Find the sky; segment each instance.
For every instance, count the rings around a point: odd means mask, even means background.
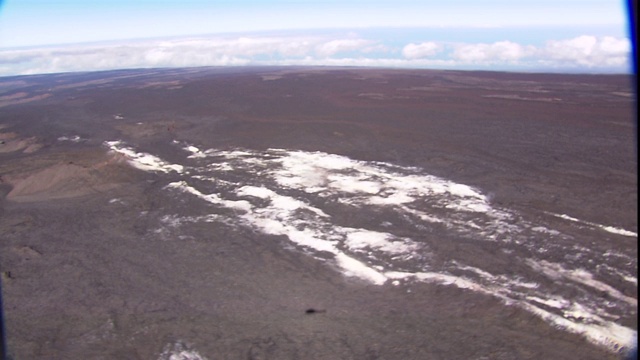
[[[629,55],[631,51],[625,1],[621,0],[362,0],[224,0],[220,1],[190,0],[0,0],[0,76],[132,68],[203,66],[294,65],[321,65],[543,72],[600,73],[627,73],[631,71]]]

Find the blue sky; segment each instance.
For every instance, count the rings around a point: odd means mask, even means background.
[[[0,7],[0,76],[23,74],[132,68],[216,65],[337,65],[524,71],[581,72],[628,72],[630,44],[627,31],[625,2],[620,0],[491,0],[487,1],[459,0],[438,1],[416,0],[336,0],[318,1],[284,0],[243,1],[165,0],[5,0]]]

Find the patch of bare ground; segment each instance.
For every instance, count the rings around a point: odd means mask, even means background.
[[[97,80],[92,80],[81,82],[76,82],[69,84],[59,85],[52,89],[54,90],[59,90],[72,89],[82,87],[95,86],[108,84],[114,81],[112,80],[114,79],[101,79]]]
[[[261,76],[264,81],[270,81],[277,80],[282,78],[282,75],[264,75],[262,76]]]
[[[495,98],[511,100],[530,101],[553,102],[563,101],[559,98],[552,98],[540,97],[536,98],[532,97],[523,97],[518,95],[506,94],[504,95],[482,95],[482,97],[487,98]]]
[[[0,153],[7,153],[16,152],[20,151],[26,153],[32,153],[40,149],[43,146],[38,141],[36,137],[32,137],[22,138],[17,134],[13,132],[0,132]]]
[[[632,98],[633,97],[633,93],[629,92],[611,92],[612,95],[628,98]]]
[[[127,180],[118,174],[126,167],[125,162],[121,155],[115,154],[99,153],[93,152],[81,153],[57,154],[57,156],[39,156],[31,159],[33,167],[23,167],[7,165],[2,168],[2,176],[0,182],[8,185],[12,188],[5,197],[9,200],[15,202],[34,202],[58,199],[74,198],[86,195],[104,192],[114,188]]]
[[[45,99],[51,96],[49,93],[31,96],[29,97],[24,93],[16,93],[18,94],[7,95],[0,98],[0,108],[5,106],[23,104],[36,101]]]
[[[138,87],[138,88],[142,89],[149,88],[158,88],[170,90],[174,90],[182,88],[182,82],[178,80],[174,80],[176,81],[154,81],[148,82],[143,85]]]

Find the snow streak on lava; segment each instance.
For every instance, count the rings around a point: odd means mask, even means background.
[[[183,217],[178,214],[168,215],[175,226],[186,222],[215,221],[250,228],[264,234],[285,237],[301,250],[319,260],[324,261],[345,275],[377,285],[408,286],[416,282],[426,282],[452,286],[492,296],[511,306],[517,306],[538,316],[553,325],[584,336],[592,342],[615,351],[630,346],[638,334],[635,330],[617,324],[616,320],[637,314],[637,299],[629,296],[594,274],[604,273],[637,286],[637,260],[629,256],[579,246],[574,233],[553,229],[559,221],[590,226],[591,231],[604,233],[609,227],[549,213],[537,214],[535,223],[513,210],[494,207],[479,189],[427,174],[422,169],[379,162],[365,162],[334,154],[278,149],[256,151],[244,149],[203,151],[190,144],[181,144],[189,154],[184,165],[169,164],[152,155],[136,152],[115,141],[108,146],[125,155],[132,154],[132,165],[139,159],[154,159],[153,165],[137,166],[143,170],[161,172],[176,171],[182,179],[167,184],[167,189],[198,198],[210,204],[208,213],[195,217]],[[632,232],[617,229],[608,236],[634,236]]]

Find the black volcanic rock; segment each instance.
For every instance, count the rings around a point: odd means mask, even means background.
[[[168,359],[172,356],[214,359],[616,359],[625,351],[553,325],[531,309],[543,310],[571,324],[582,324],[576,304],[587,304],[608,313],[600,320],[630,330],[637,330],[637,236],[637,210],[637,162],[630,77],[619,75],[580,75],[340,68],[198,68],[134,70],[0,78],[0,227],[0,262],[8,354],[16,359]],[[344,238],[358,229],[393,234],[396,243],[408,239],[420,245],[419,256],[405,259],[373,248],[349,248],[345,240],[323,251],[291,241],[283,230],[260,228],[277,196],[241,193],[249,187],[276,191],[278,195],[307,204],[295,216],[315,221],[298,222],[287,231],[314,232],[319,208],[333,221],[321,230]],[[478,190],[495,213],[514,215],[510,218],[459,210],[415,192],[411,200],[380,208],[365,202],[356,190],[327,191],[340,179],[358,179],[381,186],[366,195],[390,198],[391,175],[406,180],[429,175]],[[335,154],[378,173],[365,178],[356,166],[322,174],[310,170],[309,177],[325,175],[324,190],[282,185],[273,174],[289,158],[288,150],[304,154]],[[388,279],[381,286],[342,272],[339,254],[345,253]],[[419,221],[428,208],[440,220],[457,220],[449,225]],[[421,273],[424,277],[401,278],[400,272]],[[288,216],[284,209],[276,215],[285,226]],[[222,151],[247,153],[224,157]],[[450,194],[451,205],[462,199]]]

